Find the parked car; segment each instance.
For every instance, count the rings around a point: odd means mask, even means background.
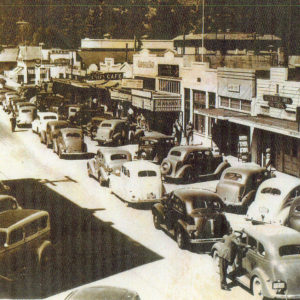
[[[169,194],[163,199],[152,207],[153,221],[156,229],[162,229],[167,232],[176,239],[179,248],[184,249],[188,248],[192,244],[210,244],[222,239],[224,234],[229,233],[230,225],[225,216],[222,212],[224,207],[223,202],[217,194],[207,191],[199,189],[185,189],[181,188],[174,191]]]
[[[47,123],[50,121],[56,121],[58,120],[58,116],[57,113],[49,112],[37,112],[37,115],[35,119],[32,123],[32,132],[37,133],[39,133],[46,130]]]
[[[265,181],[260,185],[258,189],[256,194],[255,199],[249,207],[247,213],[246,218],[250,220],[255,221],[270,223],[277,222],[275,223],[285,224],[289,213],[290,207],[293,201],[296,197],[300,195],[300,179],[291,176],[287,179],[279,178],[272,178]]]
[[[85,142],[84,141],[84,137],[82,129],[74,128],[64,128],[59,130],[53,141],[53,151],[58,154],[59,158],[62,158],[67,155],[75,155],[82,154],[87,152],[87,146]]]
[[[21,206],[20,206],[15,198],[11,196],[7,195],[0,195],[0,214],[8,210],[22,209],[21,208]]]
[[[154,135],[152,136],[145,136],[140,138],[138,148],[137,154],[137,158],[140,159],[142,158],[148,160],[152,160],[153,162],[161,164],[162,160],[166,157],[170,149],[175,146],[174,137],[170,136],[162,135]]]
[[[112,192],[119,197],[124,200],[130,203],[157,202],[161,200],[165,191],[162,180],[159,166],[150,162],[146,161],[132,161],[128,162],[125,162],[122,167],[119,175],[112,174],[110,177],[110,183]]]
[[[95,137],[98,129],[101,123],[106,120],[112,119],[112,116],[108,114],[104,114],[103,116],[97,116],[93,117],[89,123],[84,127],[84,131],[85,135],[90,136],[90,137],[93,141]]]
[[[295,198],[291,205],[289,212],[289,214],[285,225],[296,230],[300,232],[300,197],[296,197],[298,198]]]
[[[22,270],[32,268],[36,270],[40,268],[46,268],[49,260],[53,256],[54,250],[50,238],[50,224],[49,215],[46,211],[27,209],[17,209],[6,211],[0,214],[0,273],[2,279],[13,280]]]
[[[99,145],[103,144],[118,145],[123,145],[129,142],[130,138],[129,135],[130,127],[131,125],[125,120],[116,119],[107,120],[102,122],[96,133],[95,140],[97,140]],[[137,142],[140,137],[144,136],[144,132],[141,128],[135,131],[131,131],[132,135],[131,142]]]
[[[59,130],[65,128],[66,128],[70,125],[69,124],[67,121],[59,120],[57,121],[51,121],[47,122],[46,129],[46,131],[43,131],[43,129],[40,133],[40,137],[41,143],[45,143],[49,149],[52,145],[53,147],[53,142],[56,138]]]
[[[217,185],[216,190],[217,194],[221,197],[223,201],[227,206],[234,207],[238,207],[244,210],[251,204],[254,199],[257,190],[259,186],[262,182],[270,177],[270,175],[265,168],[263,168],[255,164],[246,164],[236,167],[230,167],[225,169],[222,174],[220,180]]]
[[[240,243],[237,250],[241,255],[240,268],[234,267],[236,269],[235,276],[235,280],[251,290],[256,299],[265,299],[265,297],[269,299],[300,299],[300,233],[292,229],[275,224],[254,225],[250,225],[240,232]],[[212,247],[212,255],[218,261],[218,253],[220,250],[222,242],[219,242]]]
[[[96,154],[94,158],[90,160],[87,164],[87,169],[89,177],[93,176],[98,179],[99,183],[102,185],[106,184],[108,187],[109,183],[109,175],[112,173],[116,173],[117,169],[120,173],[121,168],[124,163],[132,160],[131,152],[116,148],[109,148],[111,149],[105,148],[107,149],[99,149]]]
[[[93,287],[82,288],[74,291],[69,294],[65,299],[66,300],[80,300],[84,299],[89,300],[95,299],[96,300],[140,300],[139,296],[135,291],[131,291],[127,289],[123,288],[114,287],[108,286],[91,286]]]
[[[227,161],[223,161],[223,157],[219,154],[217,155],[213,154],[212,149],[208,147],[196,146],[177,146],[172,148],[169,152],[167,157],[162,161],[161,167],[161,171],[165,179],[170,181],[181,182],[192,182],[200,180],[203,181],[214,180],[219,179],[223,171],[231,165]]]
[[[23,106],[19,107],[17,116],[16,120],[17,122],[17,126],[20,127],[27,126],[31,126],[32,124],[32,123],[36,117],[37,111],[35,105],[30,105],[32,106],[26,105],[28,106]]]

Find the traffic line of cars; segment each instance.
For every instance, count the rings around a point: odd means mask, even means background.
[[[253,164],[246,164],[234,168],[220,155],[213,152],[211,148],[199,146],[175,146],[173,137],[167,136],[144,136],[144,132],[131,127],[126,120],[109,119],[99,121],[96,127],[90,126],[91,137],[101,145],[114,146],[99,149],[93,158],[87,162],[87,174],[97,179],[101,185],[109,186],[114,194],[128,203],[153,203],[152,209],[153,221],[155,228],[163,230],[175,239],[180,248],[189,249],[192,244],[210,245],[213,258],[217,261],[219,248],[223,241],[222,237],[231,231],[231,225],[226,216],[225,211],[245,213],[249,223],[243,230],[236,232],[243,246],[241,251],[247,250],[238,264],[240,273],[235,275],[235,280],[241,282],[251,289],[254,295],[260,298],[266,297],[287,299],[300,297],[300,288],[296,283],[300,275],[300,269],[291,266],[300,264],[300,233],[296,231],[300,226],[300,180],[292,177],[285,182],[280,178],[275,178],[265,169]],[[69,154],[86,152],[83,130],[70,127],[67,121],[58,120],[57,114],[39,112],[32,124],[32,131],[40,134],[41,142],[52,148],[60,157]],[[164,186],[165,182],[186,183],[219,180],[215,192],[188,187],[177,189],[167,195]],[[115,147],[129,143],[138,143],[138,150],[133,160],[131,152]],[[26,240],[26,229],[22,226],[22,238]],[[4,245],[10,241],[6,234]]]

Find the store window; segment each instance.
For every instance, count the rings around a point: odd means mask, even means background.
[[[159,82],[159,90],[171,93],[180,94],[180,82],[176,81],[166,80],[160,79]]]
[[[205,134],[205,116],[197,114],[194,114],[194,125],[195,131],[196,131],[201,134]]]
[[[161,76],[178,77],[179,77],[179,66],[177,65],[159,64],[158,67],[158,75]]]
[[[220,106],[223,107],[229,107],[229,98],[225,97],[220,97]]]
[[[193,91],[193,97],[194,109],[202,109],[206,108],[206,93],[202,91]]]
[[[231,99],[230,104],[230,108],[238,110],[240,110],[240,100],[236,99]]]
[[[250,112],[251,110],[251,101],[245,100],[241,100],[241,110],[243,111]]]

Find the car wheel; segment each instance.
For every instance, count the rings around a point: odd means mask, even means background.
[[[187,248],[187,244],[186,237],[182,229],[179,227],[178,229],[177,227],[176,234],[176,240],[177,244],[180,249],[185,249]]]
[[[264,298],[262,290],[262,286],[261,281],[258,277],[255,277],[252,283],[252,289],[253,297],[254,295],[255,299],[258,299],[263,300]]]
[[[153,212],[153,219],[154,227],[157,229],[161,229],[160,223],[161,224],[159,216],[157,212]]]

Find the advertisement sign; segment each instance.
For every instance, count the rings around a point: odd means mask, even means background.
[[[122,84],[121,84],[123,88],[128,88],[139,89],[143,89],[143,80],[131,79],[122,79]]]
[[[293,103],[292,99],[287,97],[283,97],[276,95],[263,95],[263,100],[268,102],[268,105],[271,107],[282,109],[285,109],[287,104],[288,105],[289,105]]]
[[[230,92],[234,92],[239,93],[240,91],[240,85],[238,84],[228,84],[227,86],[227,90]]]
[[[93,72],[88,76],[88,80],[122,80],[123,78],[123,72],[109,72],[105,73],[97,72]]]

